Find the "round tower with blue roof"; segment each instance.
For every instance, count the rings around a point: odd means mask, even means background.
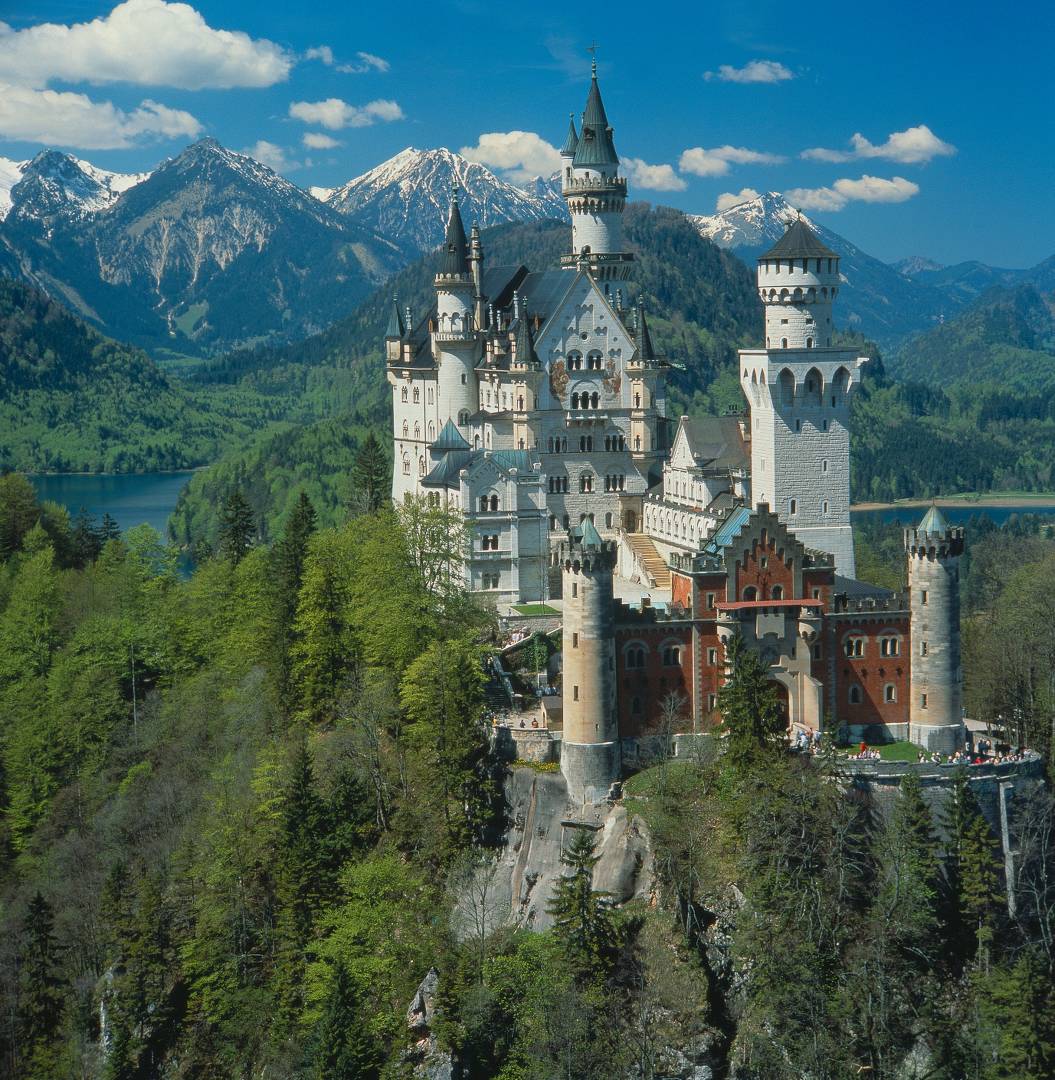
[[[588,517],[578,529],[572,530],[561,552],[563,596],[563,730],[560,765],[573,801],[579,805],[603,801],[622,774],[616,691],[613,579],[616,559],[615,544],[603,541]]]
[[[909,735],[911,741],[929,750],[947,753],[963,747],[966,727],[963,721],[959,585],[959,566],[964,547],[964,528],[950,526],[938,508],[932,505],[918,526],[905,529],[905,544],[908,562],[911,640]]]

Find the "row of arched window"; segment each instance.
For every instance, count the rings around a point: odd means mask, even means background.
[[[896,684],[892,683],[887,683],[883,685],[882,694],[882,699],[884,703],[896,703],[898,699],[898,693]],[[861,687],[856,684],[852,684],[848,689],[848,703],[852,705],[857,705],[863,703],[863,692]],[[923,706],[926,704],[924,695]]]
[[[844,655],[849,658],[859,658],[867,655],[869,637],[860,633],[852,632],[843,638],[843,647]],[[896,657],[901,655],[901,636],[894,633],[888,632],[877,636],[879,655],[883,657]]]
[[[584,359],[581,353],[577,351],[567,353],[566,362],[567,371],[578,371],[584,369]],[[603,356],[601,352],[594,350],[587,354],[585,365],[585,370],[603,370]]]
[[[815,273],[819,274],[824,272],[822,266],[826,261],[828,273],[834,273],[834,258],[815,258]],[[794,273],[797,261],[801,261],[802,272],[809,272],[810,258],[802,258],[801,260],[791,259],[787,260],[787,272]],[[772,267],[779,274],[784,260],[777,259],[775,260],[764,260],[765,272],[768,275]]]
[[[647,657],[650,651],[648,647],[641,643],[632,643],[624,648],[624,668],[629,669],[643,669],[647,663]],[[661,653],[663,666],[670,667],[681,666],[682,648],[680,644],[666,643],[657,651]]]
[[[578,410],[599,409],[599,396],[597,392],[590,393],[586,392],[574,392],[571,396],[571,410]]]
[[[434,422],[430,421],[427,427],[427,437],[429,442],[435,441],[435,426]],[[415,421],[413,429],[413,437],[416,441],[421,439],[421,422]],[[404,439],[410,438],[410,427],[408,421],[404,420],[402,427],[402,435]]]
[[[420,387],[414,386],[412,392],[412,400],[415,404],[420,403]],[[434,387],[427,387],[427,404],[434,404]],[[408,389],[405,385],[401,391],[401,399],[403,403],[408,403]]]
[[[604,479],[604,489],[606,492],[617,491],[624,491],[625,475],[618,474],[616,475],[606,475]]]

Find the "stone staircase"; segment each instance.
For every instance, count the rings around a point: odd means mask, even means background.
[[[667,563],[660,555],[650,537],[643,533],[628,534],[626,538],[638,564],[643,573],[644,583],[659,589],[671,590],[671,575]]]

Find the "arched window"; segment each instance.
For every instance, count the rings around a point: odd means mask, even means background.
[[[417,441],[421,436],[421,426],[419,421],[416,421],[414,427],[414,437]]]
[[[772,587],[771,592],[771,599],[776,600],[783,600],[783,589],[781,585],[777,584]]]
[[[413,389],[413,402],[416,404],[420,402],[420,388],[416,386]]]
[[[797,500],[793,498],[789,500],[789,515],[795,515],[797,512]]]
[[[855,684],[850,686],[848,698],[850,704],[856,705],[861,703],[862,699],[861,687]]]
[[[419,476],[425,476],[425,460],[422,455],[419,459]]]
[[[669,667],[675,667],[680,665],[681,659],[681,651],[680,646],[666,646],[663,651],[663,665]]]
[[[794,376],[790,369],[785,368],[780,372],[779,379],[781,404],[785,406],[793,405],[794,399],[795,381]]]
[[[434,404],[434,389],[430,386],[427,392],[427,399],[429,404]]]
[[[480,444],[481,442],[479,433],[474,436],[474,449],[480,449]]]
[[[806,342],[806,347],[809,349],[813,347],[813,337],[807,337]]]
[[[757,598],[757,588],[754,586],[746,586],[743,590],[742,597],[743,601],[755,601]]]
[[[860,635],[852,635],[844,638],[844,653],[849,658],[860,658],[864,656],[865,648],[865,638]]]
[[[409,438],[409,425],[408,421],[404,420],[402,427],[402,433],[404,438]]]
[[[590,401],[590,407],[596,410],[599,406],[599,397],[598,393],[594,392],[591,396]]]
[[[781,345],[781,349],[788,349],[788,338],[782,338]]]
[[[554,441],[553,437],[549,437],[547,441],[547,446],[548,452],[552,454],[554,451]]]
[[[430,442],[434,441],[435,437],[435,427],[434,422],[430,421],[428,424],[428,438]]]
[[[499,508],[499,501],[497,495],[490,495],[490,510],[493,512],[497,512]]]
[[[404,475],[410,475],[411,467],[409,455],[404,454],[402,460],[403,471]]]
[[[613,516],[611,512],[607,512],[605,515],[605,527],[611,530],[613,523]]]
[[[896,685],[892,683],[889,683],[884,685],[884,702],[889,703],[897,703],[897,690]]]
[[[408,403],[408,388],[404,386],[401,392],[401,399],[403,403]]]
[[[576,392],[571,395],[571,406],[572,410],[578,410],[579,406],[579,394],[580,393]]]
[[[458,426],[467,426],[470,418],[470,414],[468,410],[464,409],[458,413]]]
[[[480,512],[487,512],[488,508],[488,499],[486,495],[480,497]]]

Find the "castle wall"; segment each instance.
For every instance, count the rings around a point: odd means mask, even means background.
[[[852,738],[861,738],[868,726],[885,724],[891,737],[907,739],[910,689],[911,633],[908,615],[903,611],[869,613],[827,614],[825,628],[825,648],[829,658],[824,675],[828,690],[826,706],[829,718],[836,728],[846,726]],[[888,653],[896,647],[896,655],[882,655],[883,640],[897,644],[886,646]]]

